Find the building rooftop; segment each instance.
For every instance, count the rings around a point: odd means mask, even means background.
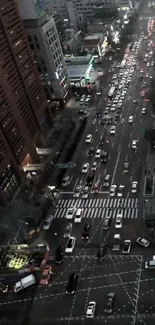
[[[89,65],[88,64],[86,65],[82,64],[84,65],[67,65],[67,70],[69,77],[70,80],[75,79],[80,79],[85,76],[87,70]]]
[[[73,65],[75,64],[77,66],[79,62],[79,65],[85,64],[85,65],[89,63],[89,62],[92,58],[92,55],[90,54],[87,55],[83,56],[73,56],[67,57],[69,56],[65,57],[67,56],[64,57],[65,59],[66,64]]]
[[[94,33],[92,34],[85,37],[84,36],[84,40],[89,40],[93,39],[95,39],[93,40],[98,39],[103,36],[103,33]]]

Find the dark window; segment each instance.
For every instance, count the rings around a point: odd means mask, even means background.
[[[34,50],[34,46],[31,42],[30,45],[30,46],[32,50]]]

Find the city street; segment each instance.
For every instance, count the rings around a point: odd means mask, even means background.
[[[150,86],[150,76],[154,76],[154,64],[147,65],[144,61],[149,42],[147,30],[149,17],[153,16],[151,9],[141,9],[140,15],[143,21],[137,19],[131,49],[129,45],[125,53],[125,67],[117,68],[117,60],[113,72],[108,74],[105,88],[102,84],[102,96],[97,106],[86,107],[88,114],[88,123],[79,143],[72,161],[75,165],[75,168],[66,169],[66,176],[70,176],[70,185],[60,188],[59,198],[50,212],[53,218],[50,229],[43,232],[41,238],[50,246],[50,257],[48,262],[52,267],[52,272],[48,285],[38,285],[16,295],[11,292],[6,296],[0,296],[0,309],[2,324],[11,324],[11,318],[17,319],[16,324],[31,325],[52,325],[59,324],[74,325],[99,325],[103,324],[114,325],[152,325],[155,320],[155,273],[145,268],[145,262],[151,260],[154,254],[154,244],[150,243],[149,247],[141,247],[136,241],[138,237],[143,237],[141,224],[143,205],[144,172],[148,148],[148,142],[144,140],[145,129],[153,127],[154,123],[151,113],[151,105],[147,97]],[[72,251],[66,253],[67,240],[64,236],[64,231],[67,223],[71,223],[71,236],[75,237],[76,241]],[[115,93],[121,92],[118,96],[118,101],[123,97],[121,111],[117,111],[117,99],[109,95],[114,74],[119,81]],[[79,276],[77,286],[73,295],[66,294],[66,287],[71,272]],[[116,299],[112,311],[109,315],[105,311],[106,294],[114,292]],[[92,183],[88,190],[87,197],[83,197],[84,189],[87,184],[87,180],[94,162],[98,162]],[[55,259],[55,251],[58,246],[63,246],[64,257],[63,264],[57,265]],[[91,320],[86,317],[88,304],[93,301],[97,303],[94,316]],[[97,258],[98,247],[104,243],[106,244],[106,252],[102,261]],[[95,153],[98,148],[108,153],[108,159],[104,163]],[[123,253],[124,240],[131,240],[131,252]],[[120,236],[120,248],[115,252],[113,248],[115,234]],[[77,209],[82,209],[82,220],[78,223],[74,222]],[[85,225],[91,225],[87,240],[82,239]],[[104,228],[104,223],[107,216],[111,221],[110,227]],[[84,163],[89,163],[87,173],[82,173],[82,167]],[[110,175],[110,181],[108,187],[104,185],[106,175]],[[89,144],[84,142],[89,134],[93,136]],[[68,212],[71,207],[74,213],[71,217],[67,219]],[[121,214],[121,225],[117,226],[116,220]],[[110,101],[108,117],[105,113],[106,107]],[[91,146],[94,147],[94,155],[89,155]],[[101,116],[96,116],[97,108],[101,109]],[[129,170],[125,171],[124,163],[129,163]],[[120,87],[123,82],[122,89],[127,88],[123,96]],[[111,126],[115,127],[116,133],[111,134]],[[75,190],[79,186],[78,197],[75,197]],[[101,138],[104,134],[105,142],[101,144]],[[112,194],[111,189],[116,184],[116,189]],[[133,148],[133,140],[136,140],[136,148]],[[136,191],[133,186],[133,182],[137,182]],[[93,192],[95,184],[97,184],[97,192]],[[123,185],[122,193],[118,186]],[[141,113],[145,107],[146,114]],[[130,124],[129,117],[134,118]],[[106,122],[111,118],[111,124]],[[114,61],[110,61],[112,66]]]

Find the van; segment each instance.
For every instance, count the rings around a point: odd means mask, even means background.
[[[20,291],[24,290],[24,289],[29,287],[30,286],[35,284],[36,282],[36,280],[33,274],[31,274],[23,278],[17,282],[15,284],[13,289],[15,293],[18,293]]]
[[[154,269],[155,269],[155,260],[151,260],[146,262],[145,263],[145,268],[147,269],[151,269],[149,270]]]
[[[76,212],[76,214],[74,220],[75,223],[80,223],[82,220],[83,209],[79,208],[78,208]]]

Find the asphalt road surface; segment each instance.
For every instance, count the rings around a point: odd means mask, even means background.
[[[63,189],[53,211],[53,221],[50,230],[44,233],[43,237],[50,247],[50,263],[53,268],[53,273],[47,286],[38,286],[16,295],[12,293],[0,297],[0,307],[1,323],[5,324],[48,325],[62,324],[72,325],[78,324],[83,325],[87,324],[130,325],[152,325],[155,320],[155,298],[154,294],[155,282],[155,273],[145,270],[145,261],[150,260],[154,253],[154,247],[152,243],[148,249],[136,245],[136,238],[141,236],[141,218],[142,210],[141,201],[143,190],[143,175],[148,146],[144,139],[144,129],[153,125],[150,104],[147,100],[147,90],[149,86],[149,79],[146,74],[154,75],[152,66],[147,67],[143,60],[148,46],[147,28],[149,17],[154,16],[149,7],[141,10],[142,22],[136,21],[135,30],[137,37],[133,36],[133,45],[140,40],[140,45],[138,51],[137,62],[123,105],[123,109],[119,120],[116,124],[116,135],[109,135],[110,126],[101,124],[101,118],[96,118],[96,107],[87,108],[89,113],[87,126],[73,159],[76,167],[67,171],[67,175],[71,176],[71,183],[67,188]],[[81,196],[77,199],[73,198],[74,189],[79,184],[84,187],[87,175],[82,175],[81,167],[84,162],[89,162],[91,167],[93,158],[88,157],[88,151],[91,146],[103,149],[109,153],[109,159],[106,164],[102,164],[99,159],[94,181],[88,197],[85,201]],[[62,265],[55,265],[55,249],[60,244],[65,247],[66,242],[63,236],[65,226],[67,222],[65,218],[68,208],[73,206],[77,208],[83,208],[84,213],[82,222],[78,225],[73,223],[72,235],[76,237],[76,245],[73,253],[64,256],[64,261]],[[120,233],[122,244],[125,239],[130,239],[132,243],[130,255],[123,255],[121,250],[114,255],[112,249],[114,233]],[[116,195],[111,198],[109,194],[110,186],[106,191],[103,187],[103,181],[106,174],[111,175],[111,185],[124,185],[124,191],[121,199]],[[65,288],[71,272],[76,272],[79,276],[78,286],[73,296],[66,295]],[[116,295],[116,302],[113,313],[108,316],[104,313],[105,295],[113,291]],[[97,247],[105,239],[107,243],[107,254],[104,261],[100,262],[96,259]],[[94,318],[90,320],[86,320],[86,309],[90,301],[96,301],[96,310]],[[108,74],[107,85],[103,90],[100,106],[104,112],[105,104],[112,76]],[[85,222],[91,224],[91,231],[88,241],[84,242],[81,237]],[[104,231],[102,225],[104,218],[107,214],[111,215],[113,221],[110,230]],[[119,212],[123,212],[123,225],[121,229],[115,229],[115,219]],[[108,141],[103,146],[99,144],[101,135],[104,131],[105,127]],[[131,193],[132,181],[138,181],[138,190],[136,194]],[[92,134],[93,141],[90,145],[85,144],[86,134]],[[145,97],[141,98],[142,85],[145,80],[147,84]],[[129,162],[130,166],[129,173],[123,173],[124,162]],[[135,152],[131,149],[132,140],[138,140],[138,146]],[[93,191],[93,185],[98,181],[99,192],[95,195]],[[144,70],[144,81],[139,81],[140,69]],[[129,116],[134,116],[133,125],[128,123]],[[145,106],[148,114],[142,115],[141,110]],[[133,54],[131,49],[128,53],[127,63]],[[133,100],[138,100],[137,107],[133,106]],[[113,72],[117,74],[121,71],[116,67]],[[109,112],[114,119],[116,112]],[[95,118],[97,123],[92,124]],[[124,70],[132,68],[127,66]]]

